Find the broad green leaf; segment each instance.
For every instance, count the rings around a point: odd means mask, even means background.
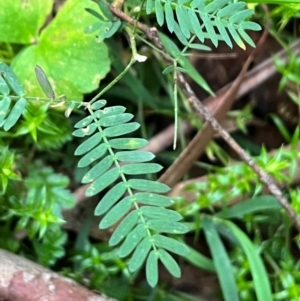
[[[175,23],[173,11],[171,5],[171,4],[169,1],[165,3],[165,10],[167,26],[171,34],[172,32],[173,34],[174,28],[174,21]]]
[[[25,44],[35,43],[38,39],[38,34],[41,27],[45,22],[48,15],[52,11],[53,0],[47,0],[39,1],[41,0],[20,1],[10,0],[1,1],[0,28],[1,35],[0,37],[0,41],[8,43]]]
[[[143,204],[157,206],[169,206],[173,204],[174,202],[172,199],[166,196],[161,195],[152,193],[136,193],[134,196],[138,202]]]
[[[148,218],[155,219],[159,219],[167,221],[177,221],[182,220],[183,217],[176,211],[168,209],[158,207],[150,206],[142,206],[140,209],[143,215],[147,216]]]
[[[141,148],[147,145],[148,143],[149,142],[145,139],[139,138],[118,138],[116,139],[111,139],[109,142],[110,146],[115,149],[127,149],[132,150]]]
[[[118,161],[125,162],[146,162],[151,160],[156,157],[155,156],[155,155],[150,152],[142,151],[119,151],[121,152],[117,152],[115,156]]]
[[[17,95],[21,97],[24,96],[25,92],[24,89],[15,73],[11,70],[11,68],[4,63],[0,62],[0,71],[1,75],[6,81],[12,89]]]
[[[177,278],[181,277],[181,272],[180,268],[177,263],[170,254],[163,249],[158,249],[158,251],[159,257],[163,264],[170,273],[172,275]]]
[[[95,23],[90,25],[84,29],[84,33],[89,34],[93,33],[103,28],[102,23],[98,22]]]
[[[224,300],[229,301],[239,301],[238,289],[236,284],[234,275],[233,268],[226,250],[217,232],[214,227],[213,223],[209,218],[204,218],[202,224],[207,242],[212,255],[213,259],[216,269],[224,298]]]
[[[189,248],[183,243],[176,240],[175,239],[160,235],[161,234],[157,234],[153,236],[153,238],[156,246],[157,246],[164,249],[182,256],[187,256],[190,252]]]
[[[97,124],[95,123],[93,123],[89,125],[85,128],[81,128],[76,130],[71,134],[74,136],[79,137],[83,137],[88,136],[92,134],[96,131],[97,127]]]
[[[80,159],[78,163],[78,167],[85,167],[97,160],[101,158],[107,151],[107,147],[106,143],[103,143],[101,144],[86,154],[85,156]]]
[[[9,95],[10,91],[9,87],[2,76],[1,75],[1,71],[0,73],[0,94],[4,95],[5,96]]]
[[[103,99],[102,99],[100,100],[99,100],[95,102],[91,105],[91,108],[94,110],[98,110],[105,106],[107,103],[107,101]]]
[[[108,210],[122,197],[126,190],[126,186],[124,182],[121,182],[117,184],[108,191],[98,204],[95,210],[94,214],[97,215],[101,215],[105,213]]]
[[[141,267],[145,260],[149,252],[151,247],[151,243],[149,238],[147,237],[143,239],[143,240],[138,246],[133,254],[133,255],[130,260],[128,265],[129,269],[130,272],[134,272],[138,270]]]
[[[11,100],[9,97],[6,97],[0,101],[0,124],[2,123],[8,113],[10,108]]]
[[[93,116],[90,115],[86,117],[81,120],[74,125],[75,128],[83,128],[89,125],[93,120]]]
[[[186,257],[185,255],[185,259],[195,266],[195,267],[209,271],[214,272],[216,271],[213,261],[197,251],[191,248],[190,247],[190,252]]]
[[[136,209],[135,211],[130,212],[122,221],[115,230],[109,241],[109,245],[112,246],[116,245],[127,236],[127,235],[137,222],[139,218],[139,216]]]
[[[133,202],[132,200],[134,199],[133,196],[127,196],[119,202],[113,207],[108,212],[101,221],[99,227],[101,229],[105,229],[113,225],[114,224],[125,215],[129,210]]]
[[[96,179],[89,187],[86,191],[85,195],[88,197],[92,196],[100,192],[106,188],[116,180],[120,176],[119,169],[120,168],[113,168],[101,176]]]
[[[128,183],[132,189],[134,189],[142,191],[147,191],[159,193],[165,193],[169,191],[170,189],[167,185],[155,181],[138,179],[130,179],[128,182]]]
[[[23,112],[24,112],[27,102],[25,98],[20,98],[15,104],[9,114],[4,124],[3,129],[6,131],[10,130],[16,123],[19,119]]]
[[[135,164],[131,164],[123,165],[121,169],[124,174],[131,175],[148,174],[155,173],[161,170],[162,168],[162,166],[158,164],[154,163],[133,163]]]
[[[189,228],[185,225],[184,224],[173,221],[156,219],[151,219],[147,221],[147,226],[148,224],[149,228],[159,233],[181,234],[184,234],[188,232],[189,230]]]
[[[131,123],[119,125],[104,129],[104,131],[103,131],[106,136],[111,137],[121,136],[132,132],[136,130],[140,127],[140,124],[135,122],[131,122]]]
[[[157,251],[153,250],[152,250],[149,255],[147,259],[146,266],[146,277],[147,281],[151,287],[155,287],[157,285],[158,281],[158,256]]]
[[[104,173],[112,166],[113,162],[113,156],[111,155],[107,155],[109,156],[104,157],[101,161],[94,166],[86,173],[82,179],[81,183],[89,183],[93,181],[103,174]]]
[[[13,70],[17,75],[23,84],[27,94],[34,96],[40,96],[42,91],[35,77],[34,68],[37,65],[41,66],[47,76],[56,95],[66,94],[67,99],[81,100],[84,93],[88,93],[98,88],[100,80],[105,77],[110,67],[110,62],[106,45],[101,39],[95,39],[94,34],[88,35],[84,33],[84,29],[99,20],[84,11],[86,7],[97,10],[97,4],[91,1],[75,0],[67,0],[56,16],[42,32],[37,43],[26,48],[16,56],[12,63]],[[105,22],[99,21],[105,30]],[[24,23],[21,27],[25,28]]]
[[[123,106],[113,106],[111,107],[105,107],[104,109],[100,110],[99,110],[94,113],[96,117],[100,119],[100,118],[108,116],[116,115],[124,113],[126,110],[127,109]]]
[[[128,235],[123,243],[120,248],[118,252],[119,256],[122,258],[128,256],[136,247],[139,243],[147,234],[144,224],[138,224]]]
[[[114,115],[101,118],[99,122],[100,125],[104,127],[107,127],[114,126],[125,123],[129,121],[134,117],[132,114],[128,113],[124,113],[122,114]]]
[[[163,8],[161,2],[161,0],[155,0],[155,11],[158,24],[161,26],[164,24],[164,13]]]
[[[245,254],[246,254],[253,279],[253,283],[257,298],[258,301],[272,301],[273,299],[270,286],[270,282],[265,267],[261,258],[258,252],[258,248],[254,246],[250,240],[236,225],[229,221],[221,223],[230,229],[238,241]]]
[[[268,195],[264,195],[262,196],[258,196],[247,200],[237,204],[225,209],[217,214],[217,216],[219,216],[223,218],[231,218],[242,217],[247,214],[253,213],[258,211],[273,210],[280,210],[281,206],[278,201],[274,196]]]
[[[101,133],[97,133],[90,137],[86,140],[80,145],[79,145],[75,151],[75,155],[78,156],[78,155],[82,155],[90,151],[91,150],[101,142],[102,138],[102,134]]]
[[[42,89],[46,96],[53,99],[56,97],[52,87],[46,75],[43,70],[40,66],[36,65],[35,67],[35,71],[37,79]]]

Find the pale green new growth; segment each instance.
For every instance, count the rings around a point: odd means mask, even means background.
[[[183,217],[175,211],[163,208],[173,203],[169,197],[159,194],[169,192],[169,187],[162,183],[133,177],[130,176],[137,175],[155,173],[161,170],[161,165],[154,163],[145,163],[152,160],[155,156],[149,152],[137,150],[147,144],[146,140],[138,138],[115,138],[135,131],[140,125],[135,122],[129,122],[134,116],[126,113],[124,107],[118,106],[103,108],[107,101],[99,100],[91,105],[87,105],[90,115],[77,123],[73,135],[81,137],[85,136],[88,138],[75,150],[75,155],[85,155],[78,163],[79,167],[92,165],[89,171],[83,176],[82,183],[91,183],[86,192],[86,196],[91,196],[108,189],[99,203],[95,210],[95,215],[104,215],[99,227],[103,229],[110,227],[122,219],[108,242],[112,247],[120,243],[119,256],[124,257],[131,255],[128,265],[131,272],[137,271],[147,259],[146,276],[150,285],[155,286],[158,281],[158,272],[157,263],[159,258],[173,276],[180,277],[180,269],[176,262],[166,250],[184,256],[188,255],[189,251],[188,247],[175,239],[164,236],[158,233],[183,234],[189,230],[185,225],[179,222]],[[108,187],[115,182],[114,186]]]

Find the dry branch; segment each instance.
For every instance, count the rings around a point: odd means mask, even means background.
[[[101,294],[101,295],[95,293],[78,284],[72,280],[51,271],[33,262],[4,250],[0,250],[0,300],[7,301],[117,301]]]

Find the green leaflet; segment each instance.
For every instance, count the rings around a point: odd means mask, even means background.
[[[103,99],[101,100],[99,100],[95,102],[91,105],[91,108],[94,110],[98,110],[105,106],[107,103],[107,101]]]
[[[149,143],[148,142],[146,139],[138,138],[118,138],[116,139],[111,139],[110,142],[110,146],[115,149],[128,149],[132,150],[144,147],[145,146]]]
[[[96,123],[92,123],[85,128],[81,128],[74,131],[73,131],[72,135],[78,137],[83,137],[88,136],[92,134],[96,131],[97,127],[97,124]]]
[[[145,237],[135,250],[133,255],[130,260],[128,265],[129,269],[130,272],[134,272],[138,270],[144,262],[149,252],[151,247],[151,243],[148,237]]]
[[[114,206],[104,217],[100,223],[99,227],[101,228],[99,229],[105,229],[113,225],[114,224],[122,217],[128,212],[132,204],[133,197],[131,196],[127,196]]]
[[[137,123],[135,122],[131,122],[133,123],[124,124],[111,127],[107,128],[103,131],[106,137],[112,137],[121,136],[130,133],[138,129],[141,126]]]
[[[121,114],[108,116],[104,116],[106,117],[101,118],[99,122],[101,126],[108,127],[110,126],[122,124],[126,122],[131,120],[134,116],[132,114],[126,113]]]
[[[112,235],[109,241],[109,245],[112,246],[117,245],[120,241],[124,239],[137,222],[139,218],[139,216],[137,210],[133,210],[135,211],[130,212],[122,221],[116,229]]]
[[[92,196],[100,192],[106,188],[116,180],[120,176],[119,169],[117,168],[113,168],[101,176],[96,179],[89,187],[86,191],[85,195],[88,196],[86,197]]]
[[[91,169],[86,173],[81,182],[84,183],[89,183],[95,180],[104,173],[111,167],[113,163],[113,159],[112,155],[109,155],[104,158]]]
[[[100,133],[96,133],[85,141],[80,145],[79,145],[75,151],[75,155],[78,156],[78,155],[82,155],[90,151],[91,150],[101,142],[102,138],[102,134]]]
[[[186,256],[188,255],[190,251],[188,247],[184,244],[172,238],[171,238],[157,234],[153,236],[154,241],[157,246],[172,252],[182,256]]]
[[[88,126],[93,120],[93,116],[88,116],[84,118],[78,122],[73,126],[76,128],[82,128]]]
[[[135,196],[138,202],[143,204],[157,206],[169,206],[173,204],[174,203],[172,199],[166,196],[161,195],[152,193],[136,193]]]
[[[85,167],[92,163],[96,160],[100,159],[107,151],[107,145],[104,143],[101,144],[89,152],[83,157],[82,157],[78,163],[78,167]]]
[[[10,90],[9,87],[1,75],[1,72],[0,74],[0,93],[5,96],[9,95]]]
[[[171,210],[168,209],[151,206],[142,206],[141,209],[140,209],[143,214],[144,215],[149,218],[165,220],[174,221],[178,221],[182,219],[182,217],[178,212]]]
[[[25,92],[23,87],[17,77],[11,69],[4,63],[0,62],[0,74],[9,85],[16,94],[21,97],[24,96]]]
[[[101,119],[103,117],[115,115],[124,113],[126,110],[127,109],[123,106],[114,106],[112,107],[107,107],[102,110],[98,110],[94,113],[96,118]],[[114,125],[116,125],[115,123]]]
[[[186,226],[184,224],[173,221],[163,220],[153,219],[151,219],[147,221],[147,224],[149,228],[159,233],[181,234],[184,234],[188,232],[189,230],[190,229]]]
[[[5,122],[3,127],[5,131],[7,131],[11,129],[16,123],[19,119],[23,112],[24,112],[27,102],[25,98],[20,98],[15,104],[9,114]]]
[[[142,191],[150,191],[158,193],[165,193],[169,191],[170,189],[168,186],[162,183],[157,182],[149,180],[135,179],[130,179],[128,182],[131,188]]]
[[[116,153],[116,158],[118,161],[125,162],[146,162],[151,160],[155,157],[151,152],[141,151],[121,151]]]
[[[124,182],[117,183],[114,187],[109,190],[98,204],[95,210],[95,215],[101,215],[103,214],[111,208],[122,196],[125,192],[126,191],[126,187]]]
[[[158,164],[154,163],[142,163],[138,164],[129,164],[122,166],[122,169],[121,169],[124,174],[131,175],[148,174],[155,173],[161,170],[162,168],[162,166]]]
[[[118,253],[121,258],[124,257],[128,256],[136,247],[141,240],[147,235],[146,231],[145,226],[144,224],[138,224],[129,234],[121,246],[118,252]]]
[[[170,273],[171,274],[175,277],[179,278],[181,275],[180,267],[179,267],[177,263],[170,254],[163,249],[158,249],[158,251],[159,257],[163,264]]]
[[[156,251],[154,250],[152,250],[149,255],[147,259],[146,268],[146,278],[148,282],[151,287],[155,287],[157,285],[158,281],[158,256]]]
[[[4,119],[9,111],[10,106],[11,102],[11,101],[10,97],[5,97],[4,99],[0,101],[0,125]]]
[[[46,75],[43,70],[40,66],[36,65],[35,67],[35,71],[37,79],[40,85],[40,86],[47,97],[54,99],[56,97],[55,94],[55,93]]]

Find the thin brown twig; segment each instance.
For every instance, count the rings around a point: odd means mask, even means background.
[[[260,179],[268,188],[273,195],[277,198],[281,205],[285,210],[288,216],[290,217],[299,233],[300,231],[300,218],[290,205],[280,189],[276,184],[273,178],[266,172],[260,168],[249,154],[237,144],[233,138],[225,131],[219,123],[212,115],[210,111],[199,100],[190,86],[181,73],[178,73],[178,83],[187,97],[188,102],[189,102],[199,116],[209,122],[212,127],[240,157],[245,162],[253,169]],[[142,31],[153,44],[165,54],[164,58],[166,62],[170,62],[168,55],[158,35],[158,30],[154,27],[149,27],[135,20],[120,10],[108,4],[108,6],[113,14],[123,20],[135,26]]]

